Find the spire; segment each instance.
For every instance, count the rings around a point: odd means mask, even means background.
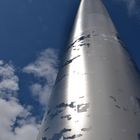
[[[81,0],[81,3],[78,12],[73,29],[72,35],[74,39],[75,38],[84,32],[90,31],[95,32],[101,34],[116,34],[116,31],[109,15],[106,9],[101,1],[102,0]]]
[[[72,33],[62,63],[62,65],[57,78],[46,114],[43,121],[39,136],[37,140],[65,140],[69,139],[82,140],[139,140],[140,134],[140,78],[128,54],[122,45],[121,41],[117,37],[115,28],[108,14],[100,0],[81,0],[81,2]]]

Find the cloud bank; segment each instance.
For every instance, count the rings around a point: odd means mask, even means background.
[[[19,79],[17,75],[16,76],[16,71],[15,67],[11,64],[10,63],[6,63],[2,60],[0,60],[0,113],[0,140],[36,140],[38,134],[38,130],[40,125],[37,121],[35,116],[32,116],[31,109],[30,105],[25,107],[26,106],[21,105],[19,99],[18,101],[19,88],[20,90],[19,83]],[[53,49],[47,49],[40,53],[40,54],[36,60],[32,63],[26,66],[23,70],[26,73],[34,75],[35,78],[37,78],[37,81],[31,85],[30,86],[33,96],[37,98],[40,103],[40,104],[45,105],[48,103],[49,97],[56,78],[57,73],[58,61],[58,51],[57,51]]]
[[[37,82],[31,85],[30,88],[32,92],[33,96],[35,96],[41,104],[46,106],[48,102],[53,85],[54,85],[57,73],[58,65],[58,51],[54,49],[49,48],[40,53],[40,54],[36,60],[30,64],[28,66],[24,67],[23,71],[29,74],[32,74],[38,79]],[[39,82],[39,78],[41,82],[42,80],[43,82],[44,83]]]
[[[19,88],[18,81],[19,83],[19,78],[17,77],[15,73],[15,69],[13,65],[3,62],[5,61],[0,60],[0,140],[35,140],[37,136],[38,132],[38,128],[39,124],[36,121],[35,117],[32,116],[30,111],[30,107],[25,107],[20,104],[18,99],[17,98]]]

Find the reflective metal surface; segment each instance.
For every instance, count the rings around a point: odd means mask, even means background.
[[[140,79],[127,53],[123,47],[121,42],[117,36],[117,33],[108,14],[100,0],[81,0],[81,2],[71,37],[64,56],[63,63],[57,78],[50,101],[49,108],[45,115],[39,135],[37,140],[67,140],[71,139],[80,140],[140,140]]]

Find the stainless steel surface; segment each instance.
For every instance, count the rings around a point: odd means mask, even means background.
[[[62,67],[59,72],[50,101],[49,108],[44,118],[38,139],[39,140],[65,140],[69,139],[82,140],[140,140],[140,78],[131,61],[122,43],[117,36],[118,36],[113,24],[108,14],[100,0],[81,0],[80,6],[74,26],[69,43],[64,56]]]

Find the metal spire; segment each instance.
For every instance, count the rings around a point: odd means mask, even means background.
[[[37,140],[67,140],[71,139],[80,140],[140,140],[140,79],[138,74],[134,67],[130,58],[121,41],[118,37],[116,30],[104,6],[100,0],[82,0],[79,9],[67,48],[65,54],[52,94],[50,101],[49,108],[45,115],[39,135]]]

